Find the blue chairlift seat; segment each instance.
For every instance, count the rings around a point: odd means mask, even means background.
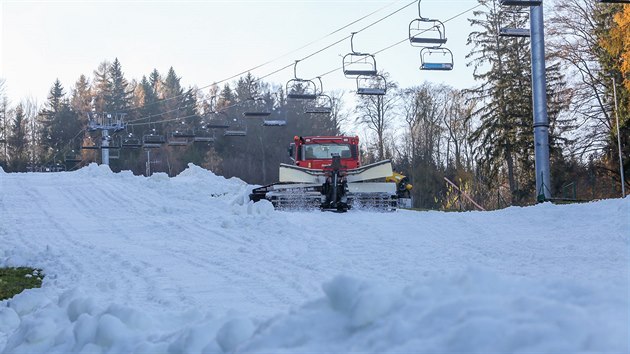
[[[449,49],[441,47],[437,48],[430,48],[424,47],[420,52],[421,63],[420,70],[443,71],[448,71],[453,69],[454,65],[452,52]]]

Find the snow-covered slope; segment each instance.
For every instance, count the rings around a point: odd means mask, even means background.
[[[30,289],[10,300],[0,301],[0,353],[85,353],[306,352],[581,352],[629,352],[630,198],[567,206],[543,205],[490,212],[445,213],[400,211],[389,214],[355,210],[344,214],[313,212],[276,212],[268,202],[248,203],[249,186],[237,179],[225,179],[193,165],[173,179],[159,173],[147,178],[126,172],[114,174],[105,166],[92,165],[75,172],[48,174],[0,174],[0,266],[30,266],[42,268],[46,275],[41,289]]]

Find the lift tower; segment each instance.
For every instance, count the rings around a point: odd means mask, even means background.
[[[102,113],[90,112],[88,115],[88,130],[93,131],[100,130],[102,133],[101,143],[100,148],[102,156],[102,163],[109,166],[109,155],[110,145],[111,138],[110,134],[110,130],[114,132],[114,133],[125,129],[125,125],[124,121],[125,113],[108,113],[104,112]]]

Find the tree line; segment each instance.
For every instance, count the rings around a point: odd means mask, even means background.
[[[141,78],[128,81],[118,59],[100,64],[90,76],[81,75],[69,90],[57,80],[52,84],[47,100],[41,107],[26,99],[12,106],[2,94],[0,102],[0,164],[6,172],[25,172],[39,166],[63,165],[66,169],[75,169],[92,161],[99,161],[99,150],[82,148],[100,143],[101,132],[88,129],[91,112],[125,113],[126,130],[114,134],[111,144],[121,146],[126,139],[156,135],[165,136],[166,143],[148,153],[144,149],[122,148],[109,163],[113,171],[130,170],[137,174],[146,174],[148,170],[176,175],[192,162],[225,177],[236,176],[250,183],[265,184],[277,181],[279,162],[290,163],[286,149],[293,136],[358,134],[362,142],[362,161],[368,163],[388,158],[392,160],[395,170],[409,176],[414,186],[414,207],[433,209],[470,209],[474,207],[461,194],[465,193],[489,209],[534,203],[539,192],[535,190],[533,126],[531,92],[531,56],[528,38],[505,38],[498,35],[502,26],[520,28],[528,26],[526,14],[510,13],[495,0],[478,0],[481,5],[469,20],[473,30],[468,37],[467,65],[471,66],[478,85],[464,90],[429,82],[412,87],[399,87],[386,71],[381,73],[388,81],[387,93],[383,96],[358,96],[352,108],[348,106],[348,92],[330,92],[330,114],[308,113],[314,102],[287,99],[283,84],[265,82],[249,74],[229,83],[200,90],[195,87],[184,88],[172,66],[165,74],[155,69]],[[621,181],[618,153],[620,139],[625,175],[630,174],[630,118],[630,6],[602,4],[589,0],[568,0],[554,4],[546,26],[547,84],[552,186],[548,186],[556,198],[570,200],[587,200],[620,196]],[[211,138],[203,141],[169,145],[168,140],[184,133]],[[287,123],[265,127],[264,119]],[[444,177],[457,183],[459,191],[444,182]],[[613,77],[615,84],[618,111],[614,110]],[[226,134],[227,130],[243,132],[239,137]],[[261,112],[270,112],[269,116],[262,119]],[[615,128],[618,114],[620,129]],[[68,161],[82,161],[69,166]]]

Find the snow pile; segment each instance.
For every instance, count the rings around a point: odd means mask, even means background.
[[[109,353],[202,352],[213,352],[232,351],[240,344],[251,337],[255,329],[253,322],[248,318],[231,315],[216,319],[210,314],[203,316],[195,310],[174,314],[166,312],[161,314],[146,314],[124,305],[110,304],[105,308],[101,308],[92,298],[86,297],[83,291],[76,289],[63,293],[56,302],[52,302],[40,291],[35,289],[27,293],[19,294],[9,301],[7,307],[0,307],[1,331],[12,333],[2,353]]]
[[[247,184],[241,180],[235,177],[228,179],[216,175],[212,172],[190,163],[189,163],[187,168],[174,178],[172,179],[173,183],[177,183],[183,185],[194,185],[198,186],[203,185],[205,190],[210,192],[214,196],[231,195],[241,190],[242,188],[247,187]]]
[[[99,165],[95,163],[90,163],[90,164],[74,172],[69,172],[79,176],[94,178],[110,178],[114,176],[109,166],[103,164]]]
[[[367,282],[344,276],[339,276],[324,284],[325,297],[305,304],[291,312],[263,321],[233,314],[217,317],[192,310],[176,314],[147,314],[123,305],[110,304],[104,309],[77,290],[66,292],[54,304],[37,289],[16,296],[0,309],[0,331],[12,334],[3,351],[8,353],[95,352],[99,353],[210,352],[310,353],[317,352],[412,352],[416,353],[509,352],[552,352],[556,353],[599,352],[619,352],[628,346],[628,313],[618,309],[628,309],[628,294],[597,291],[573,284],[543,281],[537,282],[507,279],[488,270],[470,269],[465,272],[448,276],[432,275],[414,285],[399,288],[376,282]]]
[[[630,198],[578,205],[560,206],[548,204],[490,212],[449,213],[400,211],[389,214],[354,210],[344,214],[316,212],[276,212],[270,202],[250,203],[248,196],[252,187],[237,179],[226,179],[193,165],[173,179],[159,172],[150,177],[134,176],[131,172],[113,173],[106,166],[91,165],[75,172],[3,174],[0,198],[0,266],[30,266],[45,270],[42,288],[28,290],[11,299],[0,301],[0,353],[63,353],[388,352],[627,352],[629,343],[630,227],[628,217]]]
[[[506,279],[486,270],[470,269],[464,273],[447,276],[433,276],[417,284],[400,289],[391,288],[384,284],[363,282],[351,278],[339,277],[324,285],[327,297],[304,306],[293,313],[279,317],[260,327],[258,333],[238,350],[245,352],[303,353],[322,352],[375,352],[430,353],[501,352],[562,353],[622,351],[628,348],[628,313],[618,309],[628,309],[628,294],[618,293],[595,292],[586,287],[545,281],[535,282]]]

